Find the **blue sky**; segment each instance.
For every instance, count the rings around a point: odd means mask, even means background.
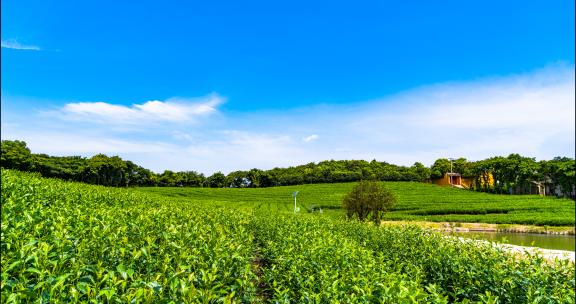
[[[328,159],[374,159],[408,165],[418,160],[428,165],[439,157],[463,157],[478,159],[515,152],[541,159],[558,155],[574,157],[574,1],[416,1],[412,2],[356,1],[351,2],[317,1],[263,2],[181,1],[158,2],[88,1],[26,1],[2,0],[2,139],[25,139],[33,151],[61,155],[117,154],[159,172],[164,169],[210,172],[293,165]]]

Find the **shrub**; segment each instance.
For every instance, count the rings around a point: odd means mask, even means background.
[[[346,210],[348,218],[357,218],[362,221],[365,220],[370,219],[377,224],[381,221],[380,220],[385,212],[391,210],[396,202],[396,198],[394,194],[380,183],[376,181],[361,181],[344,197],[343,204],[343,208]]]

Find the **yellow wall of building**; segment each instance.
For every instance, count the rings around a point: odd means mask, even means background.
[[[443,178],[431,180],[433,181],[431,182],[438,185],[449,186],[451,185],[450,180],[450,176],[447,175],[447,174],[444,174]],[[459,178],[461,182],[460,185],[464,186],[465,187],[469,187],[470,182],[468,179],[462,178],[461,177]],[[456,178],[455,178],[454,184],[457,185]]]
[[[441,178],[432,180],[433,185],[434,184],[446,186],[450,186],[450,179],[448,175],[447,174],[443,174],[445,175]]]
[[[486,182],[488,185],[488,187],[493,187],[495,182],[493,176],[490,172],[483,173],[485,178],[480,178],[479,181],[479,187],[483,188]],[[446,174],[441,178],[432,180],[432,183],[435,184],[445,186],[450,186],[450,177]],[[473,187],[476,183],[475,179],[473,178],[465,178],[461,177],[461,185],[465,188],[469,188]]]
[[[466,188],[471,188],[474,184],[474,179],[472,178],[462,178],[461,181],[461,185]]]

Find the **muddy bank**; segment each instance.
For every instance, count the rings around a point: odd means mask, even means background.
[[[569,260],[575,262],[576,257],[575,252],[571,251],[545,249],[534,247],[529,247],[513,245],[505,244],[496,244],[501,248],[509,252],[517,254],[539,254],[546,259],[552,260],[556,259],[565,260]]]
[[[446,232],[497,232],[520,233],[534,233],[543,234],[566,235],[576,235],[576,231],[575,227],[560,227],[538,226],[529,225],[507,224],[472,223],[448,222],[435,222],[413,221],[384,221],[381,225],[402,225],[411,224],[420,226],[424,228]]]
[[[460,240],[464,242],[468,242],[489,243],[493,246],[497,247],[505,251],[520,257],[532,255],[540,255],[544,258],[548,260],[568,260],[574,262],[576,261],[576,253],[573,251],[546,249],[535,247],[522,246],[507,244],[489,242],[482,240],[473,240],[465,238],[459,237]]]

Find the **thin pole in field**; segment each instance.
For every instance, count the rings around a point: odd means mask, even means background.
[[[297,198],[296,198],[299,192],[300,191],[294,191],[292,195],[293,195],[294,199],[294,213],[296,213],[297,209]]]
[[[453,171],[453,164],[454,158],[449,158],[450,162],[450,183],[452,188],[453,186],[453,175],[452,177]]]

